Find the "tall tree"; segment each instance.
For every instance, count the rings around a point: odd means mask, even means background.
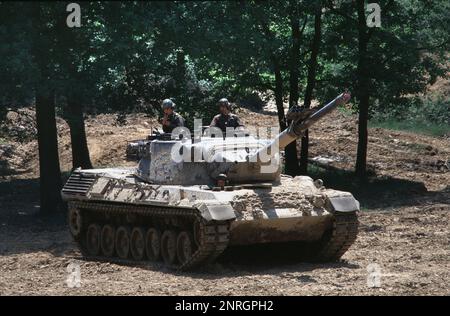
[[[324,28],[330,31],[324,31],[323,49],[321,50],[324,66],[317,84],[320,99],[329,98],[347,88],[353,89],[355,109],[358,113],[358,145],[355,172],[361,178],[366,178],[367,160],[368,120],[373,112],[387,110],[401,112],[403,108],[409,106],[408,96],[426,91],[427,86],[435,81],[437,76],[445,75],[445,51],[448,51],[449,33],[445,31],[449,24],[448,10],[449,6],[448,1],[399,1],[387,0],[378,2],[381,9],[381,27],[368,27],[366,1],[357,0],[352,2],[328,1],[326,9],[328,14]]]
[[[367,128],[369,108],[370,89],[369,84],[370,84],[369,65],[367,61],[367,48],[371,33],[368,29],[366,22],[365,7],[365,0],[357,0],[356,5],[358,20],[358,49],[357,80],[357,96],[359,101],[358,110],[359,108],[358,131],[358,143],[355,170],[356,174],[361,177],[366,177],[367,144],[368,134]]]
[[[84,169],[88,169],[92,168],[86,136],[83,112],[83,104],[89,94],[89,85],[93,83],[86,70],[86,65],[89,64],[87,50],[89,50],[88,36],[92,35],[88,25],[83,25],[84,28],[69,28],[66,24],[66,17],[62,14],[58,15],[56,34],[56,39],[58,43],[57,58],[61,68],[59,75],[63,82],[60,93],[65,96],[65,102],[62,113],[69,126],[72,152],[72,169],[80,167]],[[90,13],[90,6],[84,6],[83,11],[83,18],[86,24],[88,17],[92,17]]]
[[[305,108],[310,108],[313,92],[315,86],[316,80],[317,60],[319,52],[321,40],[322,16],[322,8],[320,0],[316,5],[314,17],[314,33],[311,45],[310,52],[311,50],[308,66],[307,79],[307,83],[304,96],[304,104],[303,104]],[[300,174],[307,174],[308,159],[309,137],[309,133],[307,129],[301,141],[300,164]]]
[[[289,77],[289,107],[291,107],[298,104],[299,94],[299,77],[300,59],[301,37],[307,22],[307,16],[305,17],[302,29],[300,29],[300,3],[295,0],[290,0],[289,5],[291,10],[290,19],[290,23],[292,40],[292,44],[290,52]],[[285,151],[286,160],[285,169],[286,174],[297,175],[299,172],[299,165],[297,149],[297,142],[293,142],[286,146]]]
[[[209,50],[213,49],[213,61],[220,65],[221,71],[226,73],[229,78],[233,78],[235,85],[243,90],[246,87],[253,90],[265,91],[269,90],[273,91],[278,117],[278,122],[281,129],[285,129],[287,125],[285,117],[284,99],[289,96],[289,106],[297,104],[299,97],[299,87],[306,82],[303,77],[303,73],[306,69],[303,59],[309,50],[303,43],[302,37],[304,32],[309,26],[307,17],[310,13],[305,2],[293,0],[287,2],[285,6],[280,6],[272,2],[252,2],[247,4],[223,3],[219,6],[220,10],[213,4],[209,14],[201,10],[201,17],[215,16],[213,12],[219,12],[220,17],[219,22],[213,21],[203,28],[214,31],[210,41]],[[297,147],[294,142],[285,148],[285,172],[292,175],[298,175],[298,166]],[[214,51],[216,44],[220,45],[220,50]],[[231,51],[228,47],[234,47]]]
[[[60,191],[62,186],[58,151],[57,134],[55,114],[55,94],[53,86],[54,71],[53,56],[48,52],[55,49],[54,34],[54,24],[51,23],[52,19],[51,10],[47,7],[43,6],[39,3],[33,3],[31,12],[33,36],[32,43],[32,54],[39,73],[34,74],[40,79],[36,82],[35,90],[36,92],[35,103],[36,108],[37,134],[39,151],[40,193],[40,201],[41,213],[45,214],[49,214],[57,212],[60,206],[61,200]]]

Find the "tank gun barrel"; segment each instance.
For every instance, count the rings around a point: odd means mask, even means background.
[[[271,148],[277,144],[280,149],[284,149],[289,144],[297,139],[302,137],[304,132],[315,123],[335,109],[339,105],[347,103],[350,98],[350,93],[344,92],[339,95],[333,100],[324,106],[305,117],[302,111],[297,110],[301,107],[296,106],[291,108],[287,113],[286,117],[291,120],[289,127],[275,137],[272,142],[257,151],[255,156],[259,157],[262,155],[273,155]]]

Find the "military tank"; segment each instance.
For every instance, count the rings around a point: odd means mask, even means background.
[[[212,134],[203,134],[199,137],[178,137],[174,130],[171,136],[157,135],[140,144],[141,159],[135,168],[75,169],[62,189],[62,198],[68,202],[68,219],[70,231],[84,256],[99,260],[148,261],[161,261],[169,267],[181,270],[189,270],[212,262],[228,248],[260,244],[299,242],[309,245],[308,260],[319,261],[334,261],[339,259],[357,238],[359,202],[350,193],[325,188],[322,182],[305,176],[292,177],[281,174],[280,149],[302,136],[304,131],[339,105],[348,101],[351,96],[345,92],[320,109],[308,110],[298,106],[292,107],[287,114],[290,126],[272,139],[262,139],[243,133],[237,133],[230,137],[216,137]]]

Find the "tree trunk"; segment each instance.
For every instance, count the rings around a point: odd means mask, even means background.
[[[295,176],[299,174],[298,166],[297,147],[296,149],[297,141],[293,141],[292,143],[288,144],[285,148],[285,173],[292,176]]]
[[[67,96],[67,108],[66,119],[70,129],[71,144],[72,152],[72,163],[73,169],[80,167],[83,169],[92,169],[92,164],[90,159],[85,130],[85,126],[84,121],[82,108],[75,96]]]
[[[177,73],[183,81],[185,79],[186,73],[186,55],[183,49],[181,48],[177,50],[176,55]]]
[[[274,65],[275,83],[275,97],[277,109],[278,118],[280,127],[280,131],[285,130],[287,126],[285,118],[283,102],[283,90],[281,70],[278,61],[276,57],[272,57],[273,67]],[[285,173],[293,176],[297,175],[298,171],[298,159],[297,155],[296,142],[294,142],[285,147]]]
[[[312,98],[312,94],[315,86],[316,80],[317,58],[319,52],[321,39],[321,21],[322,9],[320,4],[317,9],[315,14],[314,29],[314,35],[313,40],[311,46],[311,53],[308,70],[306,91],[305,89],[304,106],[306,108],[310,108]],[[305,175],[307,174],[308,161],[309,139],[309,134],[307,129],[301,141],[300,166],[299,168],[300,174]]]
[[[41,13],[42,5],[38,3],[31,3],[31,21],[33,28],[32,40],[31,45],[33,56],[39,72],[39,80],[35,87],[35,101],[36,113],[37,135],[39,156],[40,188],[40,213],[44,215],[49,215],[55,213],[60,209],[61,203],[61,199],[60,192],[62,185],[59,160],[56,123],[55,114],[55,94],[53,89],[51,89],[53,72],[52,67],[52,57],[49,46],[52,42],[51,32],[44,22],[44,18]]]
[[[292,11],[290,19],[291,19],[291,31],[292,43],[290,61],[290,82],[289,107],[297,104],[299,97],[299,66],[300,44],[300,25],[299,20],[298,7],[296,1],[292,1],[290,6]]]
[[[358,0],[356,4],[357,5],[358,21],[358,54],[357,77],[357,94],[359,102],[358,142],[355,172],[360,178],[366,178],[367,141],[368,137],[367,124],[368,120],[369,94],[369,73],[367,67],[367,53],[368,35],[366,23],[366,19],[364,5],[364,0]]]
[[[363,180],[367,175],[366,171],[367,163],[367,154],[368,132],[367,128],[368,118],[369,94],[361,95],[360,94],[359,107],[358,137],[357,156],[356,162],[355,171],[358,176]]]
[[[175,81],[176,87],[176,96],[179,97],[183,96],[185,92],[186,82],[186,55],[183,49],[182,50],[181,48],[177,50],[176,55],[176,79],[175,77],[176,83]],[[177,100],[181,102],[183,100]]]
[[[289,107],[292,107],[298,103],[299,95],[299,66],[300,44],[300,30],[298,6],[296,1],[291,1],[290,6],[292,11],[290,19],[291,19],[291,29],[292,43],[290,60],[289,95]],[[297,175],[299,171],[298,168],[297,141],[295,141],[286,146],[285,151],[285,173],[293,176]]]
[[[78,71],[76,60],[84,58],[79,53],[76,44],[83,41],[82,36],[77,36],[77,31],[67,27],[65,19],[60,18],[55,31],[56,37],[59,44],[59,48],[63,53],[60,58],[66,74],[64,85],[65,87],[65,93],[67,100],[67,105],[63,107],[64,113],[64,118],[69,125],[71,142],[72,156],[72,170],[80,167],[84,169],[91,169],[92,165],[90,160],[86,137],[82,102],[86,102],[86,97],[87,93],[84,93],[87,81],[86,74],[82,71]],[[125,67],[125,78],[128,90],[132,95],[134,92],[133,79],[129,65]]]
[[[38,87],[36,93],[36,110],[37,132],[39,155],[40,177],[40,212],[43,214],[51,214],[56,212],[61,205],[61,200],[60,191],[62,186],[58,151],[57,134],[55,115],[54,93],[42,87]]]
[[[275,82],[275,88],[274,92],[275,96],[275,100],[277,109],[278,121],[279,121],[280,131],[283,131],[287,127],[286,125],[284,109],[283,100],[283,81],[280,67],[279,62],[276,57],[272,56],[272,61],[274,70]]]

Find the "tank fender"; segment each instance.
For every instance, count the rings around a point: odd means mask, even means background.
[[[330,203],[334,212],[350,212],[359,211],[360,209],[360,203],[351,195],[347,195],[349,196],[338,196],[328,197]]]
[[[236,219],[235,211],[229,203],[218,203],[215,201],[210,203],[206,202],[199,203],[194,206],[200,211],[201,215],[204,219],[208,221],[215,220],[219,221]]]

